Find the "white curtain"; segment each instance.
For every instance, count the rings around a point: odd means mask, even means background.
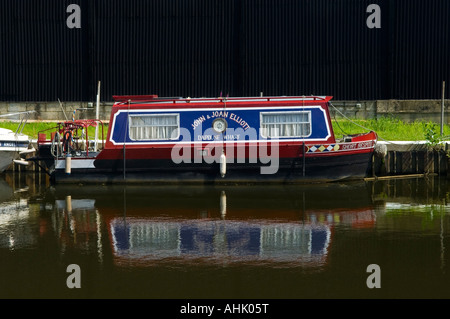
[[[165,140],[174,139],[178,137],[178,130],[179,126],[178,121],[178,115],[174,114],[166,115],[152,115],[130,116],[130,138],[134,140]]]
[[[308,136],[311,130],[310,126],[309,113],[307,112],[298,112],[294,113],[272,113],[274,114],[266,113],[262,113],[262,131],[263,136],[268,137],[297,137]]]

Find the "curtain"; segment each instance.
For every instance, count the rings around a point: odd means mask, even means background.
[[[272,113],[274,114],[266,113],[262,113],[262,135],[266,137],[301,137],[310,135],[311,130],[310,119],[310,112],[293,112],[291,113]]]
[[[145,115],[137,116],[133,115],[129,117],[130,123],[130,138],[134,140],[166,140],[175,139],[179,136],[178,129],[179,129],[178,116],[177,114],[165,114],[163,115]]]

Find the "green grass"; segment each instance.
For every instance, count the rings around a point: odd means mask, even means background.
[[[426,140],[430,141],[434,139],[442,139],[440,136],[440,128],[438,123],[420,121],[416,121],[411,123],[407,123],[395,117],[383,117],[376,119],[370,119],[366,120],[354,119],[349,120],[344,118],[333,119],[332,122],[336,138],[340,138],[344,135],[348,135],[365,132],[372,130],[376,132],[381,139],[391,141],[422,141]],[[54,131],[52,128],[56,127],[56,123],[46,122],[28,122],[24,128],[23,133],[28,135],[32,139],[37,139],[39,132],[46,130],[47,138],[50,138],[50,134]],[[0,127],[7,128],[16,131],[18,124],[17,122],[0,122]],[[444,139],[449,139],[450,133],[450,125],[444,125]],[[94,138],[95,128],[91,127],[89,130],[89,136]],[[104,127],[104,135],[106,138],[107,128],[107,124]],[[99,136],[102,136],[100,131]]]
[[[39,133],[46,133],[47,139],[51,139],[51,133],[55,131],[58,123],[48,122],[28,122],[24,127],[22,133],[28,135],[32,139],[37,139]],[[18,122],[12,122],[6,121],[4,122],[0,122],[0,127],[4,128],[9,129],[15,132],[18,127]],[[89,127],[88,133],[90,138],[94,138],[95,134],[95,127]],[[107,130],[107,125],[104,125],[104,138],[106,138]],[[99,127],[99,138],[101,138],[101,124]]]
[[[435,139],[440,139],[440,128],[439,124],[430,122],[418,121],[407,123],[395,117],[382,117],[377,119],[359,120],[354,119],[350,120],[342,118],[337,120],[333,119],[332,122],[336,138],[340,138],[344,135],[348,135],[365,132],[372,130],[376,132],[381,139],[392,141],[421,141]],[[450,125],[444,125],[444,138],[450,136]]]

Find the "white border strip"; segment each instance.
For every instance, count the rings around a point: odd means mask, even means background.
[[[284,112],[279,109],[295,109],[301,111],[306,108],[309,109],[318,109],[323,113],[323,117],[325,120],[327,135],[325,138],[312,140],[319,142],[328,140],[331,136],[331,132],[325,111],[322,107],[315,105],[307,105],[301,106],[296,106],[256,107],[233,107],[226,111],[239,110],[259,111],[259,113],[270,110],[281,112]],[[182,108],[178,109],[135,109],[131,110],[125,109],[118,110],[113,117],[113,121],[110,129],[113,130],[115,126],[117,117],[122,113],[160,113],[162,112],[170,114],[174,113],[208,111],[213,111],[224,110],[221,108]],[[273,141],[282,142],[301,142],[311,140],[304,138],[298,138],[296,139],[277,139],[267,140],[265,139],[249,141],[250,140],[242,141],[226,141],[210,142],[211,144],[227,142],[237,143],[254,142],[252,143]],[[170,140],[159,142],[133,142],[131,143],[117,142],[112,139],[113,132],[111,132],[109,141],[114,145],[149,145],[172,144]],[[178,141],[174,144],[205,144],[205,141]],[[313,120],[311,117],[311,126],[313,129]],[[257,133],[261,136],[260,132]]]

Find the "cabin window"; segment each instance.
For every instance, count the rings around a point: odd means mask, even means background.
[[[178,139],[179,135],[179,114],[153,114],[149,115],[129,115],[129,132],[131,140],[171,140]]]
[[[281,137],[308,137],[311,133],[311,111],[298,111],[296,112],[267,112],[261,113],[261,134],[264,138]]]

